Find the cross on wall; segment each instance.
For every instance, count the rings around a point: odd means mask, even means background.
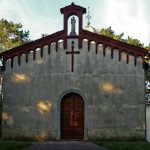
[[[71,54],[71,61],[72,59],[71,63],[72,61],[71,66],[71,71],[74,72],[74,54],[80,54],[80,51],[74,51],[74,41],[72,41],[72,45],[71,48],[72,50],[71,51],[67,51],[66,54]]]

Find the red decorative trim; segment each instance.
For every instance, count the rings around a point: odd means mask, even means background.
[[[89,41],[93,41],[97,44],[101,44],[105,45],[105,47],[109,46],[113,49],[115,49],[115,48],[119,50],[119,51],[123,51],[139,55],[140,56],[144,56],[147,52],[147,50],[143,48],[132,45],[116,40],[110,38],[97,34],[84,30],[82,30],[82,32],[80,36],[82,40],[85,39],[87,39]]]
[[[28,61],[28,53],[26,53],[26,64]]]
[[[119,61],[121,61],[121,51],[119,51]]]
[[[136,67],[137,63],[137,57],[135,55],[134,60],[134,64]]]
[[[121,52],[124,51],[125,51],[127,55],[126,58],[127,64],[129,61],[129,54],[134,54],[135,60],[134,58],[134,63],[136,66],[136,59],[139,55],[140,56],[143,58],[147,54],[147,50],[146,49],[127,44],[128,43],[121,42],[104,36],[87,31],[82,29],[82,17],[85,12],[86,14],[86,9],[73,3],[70,5],[60,9],[60,11],[63,15],[64,13],[64,30],[63,30],[42,38],[29,43],[12,49],[2,53],[0,55],[3,59],[3,69],[5,69],[5,64],[7,60],[7,59],[11,59],[11,67],[13,67],[13,60],[15,56],[18,56],[18,63],[20,66],[20,58],[22,54],[26,54],[26,62],[28,62],[28,53],[31,51],[33,51],[33,60],[35,60],[36,56],[36,48],[41,48],[41,58],[43,55],[43,50],[44,45],[48,45],[48,54],[50,54],[51,48],[51,43],[54,42],[56,43],[56,52],[58,49],[58,42],[61,38],[63,41],[63,45],[65,50],[67,47],[67,39],[74,38],[78,38],[78,43],[79,49],[82,49],[82,43],[83,39],[87,39],[88,41],[88,50],[90,50],[90,45],[91,41],[94,41],[96,45],[96,55],[98,52],[98,45],[101,44],[103,45],[103,55],[105,58],[105,52],[106,54],[105,48],[108,46],[112,47],[111,48],[111,58],[113,58],[113,51],[114,49],[118,49],[119,53],[119,62],[121,59]],[[68,36],[68,18],[72,15],[76,15],[79,19],[79,35],[77,36]]]
[[[58,50],[58,41],[56,44],[56,53]]]
[[[41,49],[41,57],[43,57],[43,46]]]
[[[70,4],[72,5],[66,6],[60,9],[61,14],[65,14],[66,13],[71,12],[74,13],[72,12],[81,11],[79,12],[83,14],[86,13],[86,8],[82,7],[78,5],[75,5],[74,3]]]
[[[50,45],[48,45],[48,53],[49,55],[51,50]]]
[[[5,70],[5,64],[8,59],[11,59],[11,67],[13,67],[13,58],[16,56],[21,56],[21,54],[26,54],[26,62],[28,62],[28,53],[31,51],[33,51],[33,60],[35,60],[36,56],[36,48],[41,48],[41,58],[43,55],[43,47],[44,45],[48,45],[48,53],[50,53],[50,44],[53,42],[57,43],[56,44],[56,46],[59,40],[60,39],[61,39],[65,40],[64,31],[62,31],[64,30],[60,31],[45,37],[34,41],[18,47],[11,49],[0,54],[0,57],[3,57],[3,70]],[[18,64],[20,63],[18,60]],[[67,37],[66,40],[67,42]]]
[[[35,60],[36,54],[36,48],[33,52],[33,60]]]
[[[90,42],[88,40],[88,51],[90,51]]]
[[[104,44],[103,46],[103,54],[104,58],[106,54],[106,48],[105,50],[106,46]]]
[[[18,59],[18,64],[20,67],[21,60],[21,56],[19,54]]]
[[[126,57],[127,65],[129,62],[129,52],[128,54],[127,52]]]
[[[111,59],[113,59],[113,49],[111,49]]]
[[[70,39],[75,38],[73,39],[77,38],[78,40],[79,36],[77,35],[75,35],[71,36],[73,35],[68,35],[67,38]]]
[[[11,68],[13,68],[13,59],[11,59]]]
[[[68,27],[68,18],[73,15],[76,15],[79,19],[79,36],[81,34],[82,30],[82,17],[85,12],[86,14],[86,9],[80,6],[76,5],[73,3],[70,5],[60,9],[61,14],[64,14],[64,27],[65,35],[67,35]]]
[[[98,44],[96,44],[96,55],[98,52]]]
[[[9,56],[9,57],[13,55],[13,57],[15,53],[16,54],[18,55],[19,52],[19,54],[21,53],[25,53],[27,51],[35,49],[38,47],[42,47],[44,45],[49,45],[50,42],[56,42],[60,39],[62,39],[60,38],[64,39],[64,32],[63,30],[58,32],[57,32],[48,36],[42,38],[31,42],[26,44],[12,49],[4,52],[2,53],[1,54],[1,55],[5,55]]]
[[[103,46],[103,54],[104,58],[106,53],[105,51],[105,48],[108,46],[110,46],[112,50],[115,49],[117,49],[119,52],[119,62],[121,59],[121,53],[122,51],[126,52],[127,56],[127,64],[129,61],[129,56],[127,55],[132,54],[133,54],[135,58],[134,61],[135,67],[137,63],[136,61],[137,61],[136,57],[141,56],[142,58],[142,60],[145,55],[146,55],[148,51],[146,49],[132,45],[116,40],[110,38],[97,34],[90,32],[86,30],[82,30],[82,34],[81,32],[79,40],[80,39],[82,41],[83,39],[87,39],[88,41],[88,46],[90,41],[93,41],[97,44],[95,45],[102,44]],[[113,57],[113,53],[111,53],[111,57]],[[82,42],[78,41],[81,43],[82,43]],[[82,44],[81,47],[82,49]]]

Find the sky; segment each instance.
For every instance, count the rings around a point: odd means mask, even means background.
[[[150,43],[150,0],[0,0],[0,19],[3,18],[16,23],[20,23],[24,26],[22,29],[26,31],[29,30],[30,32],[30,39],[33,40],[39,39],[43,33],[50,34],[54,33],[63,29],[63,16],[60,12],[60,8],[64,7],[71,4],[73,1],[77,5],[79,5],[87,9],[90,6],[90,14],[92,17],[90,21],[91,25],[97,29],[107,28],[111,26],[113,30],[114,30],[116,34],[125,33],[124,38],[127,38],[127,36],[138,39],[146,46]],[[83,28],[87,25],[86,13],[83,17]]]

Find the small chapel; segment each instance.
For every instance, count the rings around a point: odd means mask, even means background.
[[[139,140],[144,139],[150,141],[150,101],[146,99],[146,90],[145,85],[150,85],[148,80],[146,81],[145,73],[150,73],[145,71],[144,66],[144,59],[148,52],[145,48],[138,47],[97,34],[95,30],[88,24],[86,28],[83,27],[83,15],[87,12],[86,8],[73,4],[61,8],[60,12],[63,16],[63,25],[62,30],[26,44],[9,50],[0,54],[0,56],[3,60],[3,81],[2,85],[3,99],[2,128],[2,139],[31,139],[35,141],[58,140],[121,140]]]

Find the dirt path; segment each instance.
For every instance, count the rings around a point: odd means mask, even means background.
[[[64,142],[60,141],[61,142],[55,141],[57,142],[50,142],[38,143],[32,144],[34,145],[24,150],[105,150],[107,149],[98,146],[90,142],[86,142],[72,141],[64,141],[66,142],[62,141]]]

